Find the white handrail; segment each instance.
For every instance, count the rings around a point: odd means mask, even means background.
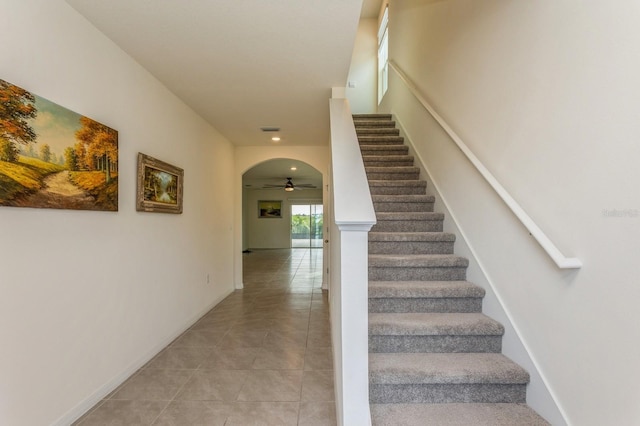
[[[413,95],[439,124],[480,173],[507,205],[556,264],[560,269],[576,269],[581,268],[582,262],[577,258],[567,258],[560,251],[539,227],[535,223],[531,218],[487,169],[460,138],[434,109],[424,98],[410,79],[393,61],[389,61],[390,66],[407,87]]]

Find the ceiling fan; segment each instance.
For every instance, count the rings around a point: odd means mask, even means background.
[[[296,190],[311,189],[315,189],[317,186],[310,184],[302,184],[294,185],[291,177],[286,178],[287,182],[283,185],[281,184],[278,185],[266,184],[262,187],[266,189],[271,188],[281,188],[288,192]]]

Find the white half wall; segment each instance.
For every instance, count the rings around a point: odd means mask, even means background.
[[[504,205],[456,153],[430,138],[426,124],[399,107],[411,101],[399,92],[393,79],[383,105],[400,117],[426,162],[432,164],[432,173],[467,240],[487,274],[567,422],[574,425],[639,424],[640,335],[638,324],[640,229],[640,169],[637,165],[640,154],[640,97],[640,58],[637,47],[640,42],[640,9],[634,0],[611,3],[543,0],[534,2],[453,0],[447,1],[390,1],[390,56],[492,173],[565,255],[581,258],[585,266],[577,271],[559,270]],[[554,412],[543,404],[536,407],[544,416]],[[535,394],[528,396],[537,404]]]
[[[62,0],[0,0],[0,25],[3,29],[3,40],[0,44],[0,77],[70,109],[93,118],[119,131],[119,212],[101,212],[0,207],[0,411],[0,424],[15,426],[69,424],[122,381],[233,289],[233,209],[218,206],[233,206],[234,189],[213,183],[231,179],[234,173],[234,153],[232,145]],[[135,212],[136,160],[139,151],[185,169],[183,215],[141,213]]]

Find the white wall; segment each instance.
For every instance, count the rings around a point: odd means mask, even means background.
[[[469,243],[506,308],[570,425],[635,424],[640,422],[637,400],[640,390],[640,336],[638,321],[640,231],[640,169],[636,166],[640,155],[639,92],[640,58],[638,54],[640,7],[632,0],[611,3],[543,0],[535,2],[454,0],[443,2],[409,0],[390,2],[390,57],[403,69],[486,166],[567,256],[577,256],[585,265],[577,272],[559,270],[455,149],[447,148],[437,131],[405,107],[414,101],[399,88],[399,80],[392,78],[384,106],[398,114],[429,166]],[[539,406],[551,414],[554,408]]]
[[[299,191],[287,192],[281,189],[274,189],[258,190],[244,189],[245,193],[243,205],[244,225],[243,234],[246,234],[247,248],[259,249],[264,248],[291,248],[290,234],[291,216],[291,205],[304,200],[310,203],[322,204],[323,189],[312,189]],[[258,200],[282,200],[282,218],[258,218],[258,204]]]
[[[233,184],[233,190],[235,194],[234,203],[234,211],[243,211],[243,204],[247,203],[248,192],[243,191],[242,182],[242,175],[253,166],[272,159],[288,158],[303,161],[322,173],[323,179],[322,197],[324,201],[324,213],[328,211],[327,205],[328,195],[328,170],[330,158],[330,151],[328,146],[239,146],[235,147],[235,162]],[[244,229],[243,225],[248,226],[248,216],[237,214],[235,218],[234,247],[234,276],[236,288],[242,288],[242,250],[248,248],[250,240]],[[328,261],[326,245],[323,259],[325,266]],[[325,215],[325,224],[328,222]]]
[[[0,402],[0,424],[18,426],[69,424],[204,312],[233,289],[232,255],[234,210],[218,206],[233,206],[233,188],[213,184],[233,176],[233,150],[230,144],[151,76],[61,0],[0,0],[0,25],[3,29],[3,40],[0,44],[0,77],[66,107],[119,130],[119,213],[1,207],[0,212]],[[135,211],[136,155],[140,151],[185,169],[184,211],[182,215],[139,213]],[[211,274],[211,284],[206,282],[206,274]]]
[[[349,72],[348,79],[355,87],[346,87],[346,96],[349,101],[351,109],[353,114],[375,113],[377,109],[377,32],[378,22],[376,18],[360,19],[358,27]]]

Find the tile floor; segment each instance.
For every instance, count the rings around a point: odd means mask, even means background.
[[[230,295],[78,421],[75,425],[181,425],[243,425],[335,425],[333,377],[327,296],[320,288],[322,279],[322,250],[297,248],[289,250],[258,250],[244,255],[244,288]]]

